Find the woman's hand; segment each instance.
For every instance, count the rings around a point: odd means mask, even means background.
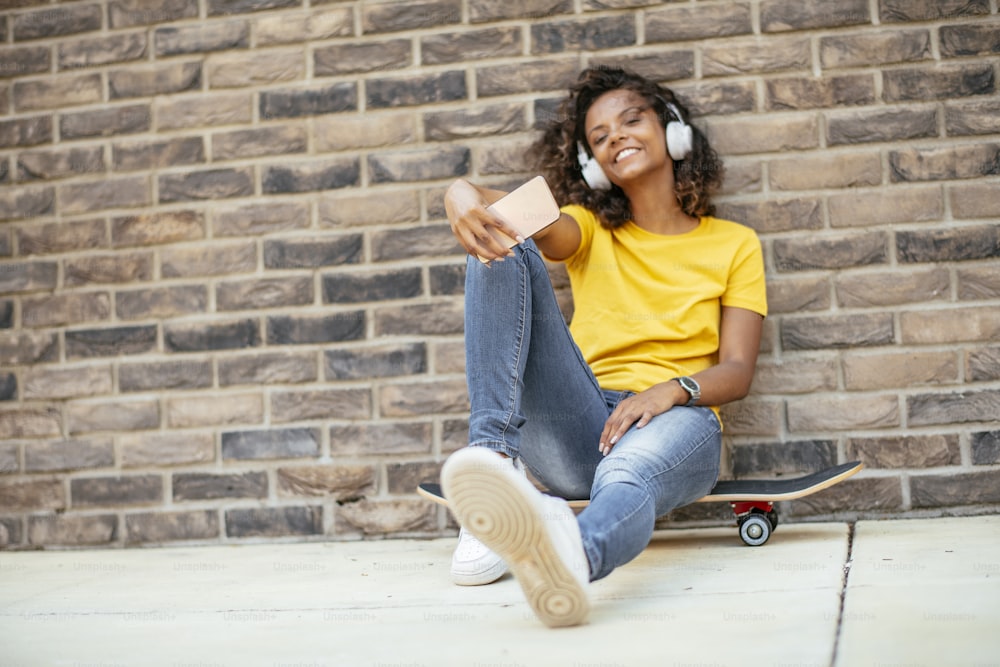
[[[491,229],[501,232],[520,243],[524,240],[517,231],[485,208],[505,194],[500,191],[480,189],[462,178],[454,182],[445,193],[444,200],[447,216],[453,233],[466,252],[486,261],[499,260],[513,255],[513,251],[508,248],[490,233]]]
[[[600,438],[599,448],[603,455],[608,455],[615,444],[633,425],[640,429],[650,422],[652,418],[669,410],[676,405],[688,403],[689,396],[677,381],[672,380],[657,385],[623,400],[618,404],[606,422]]]

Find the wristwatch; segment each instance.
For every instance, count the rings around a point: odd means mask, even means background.
[[[695,405],[701,397],[701,388],[697,381],[690,377],[685,376],[676,378],[681,386],[690,396],[690,400],[686,403],[686,407],[690,407]]]

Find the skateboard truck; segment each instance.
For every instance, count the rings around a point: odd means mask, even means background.
[[[745,501],[741,502],[729,502],[736,518],[740,537],[747,546],[759,546],[764,544],[778,524],[778,515],[773,506],[773,502],[767,501]]]

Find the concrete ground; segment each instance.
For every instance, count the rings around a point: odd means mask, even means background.
[[[744,547],[733,528],[662,531],[639,558],[592,586],[592,611],[588,625],[551,631],[536,621],[512,578],[480,588],[460,588],[449,583],[448,566],[454,539],[195,547],[129,550],[0,553],[0,666],[56,665],[283,666],[339,665],[364,667],[565,665],[570,666],[692,665],[777,666],[1000,666],[1000,516],[856,523],[853,532],[847,523],[781,525],[763,548]]]

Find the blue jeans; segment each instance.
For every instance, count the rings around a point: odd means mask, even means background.
[[[559,309],[544,262],[532,240],[515,248],[515,256],[487,267],[471,256],[467,264],[465,302],[466,368],[470,401],[470,446],[482,446],[522,460],[531,473],[553,493],[569,498],[590,498],[590,504],[578,517],[592,580],[597,580],[636,557],[649,544],[657,517],[708,494],[718,477],[721,446],[721,425],[710,408],[677,406],[658,416],[641,429],[631,428],[604,458],[597,448],[604,424],[618,403],[633,392],[602,389],[572,338]]]

